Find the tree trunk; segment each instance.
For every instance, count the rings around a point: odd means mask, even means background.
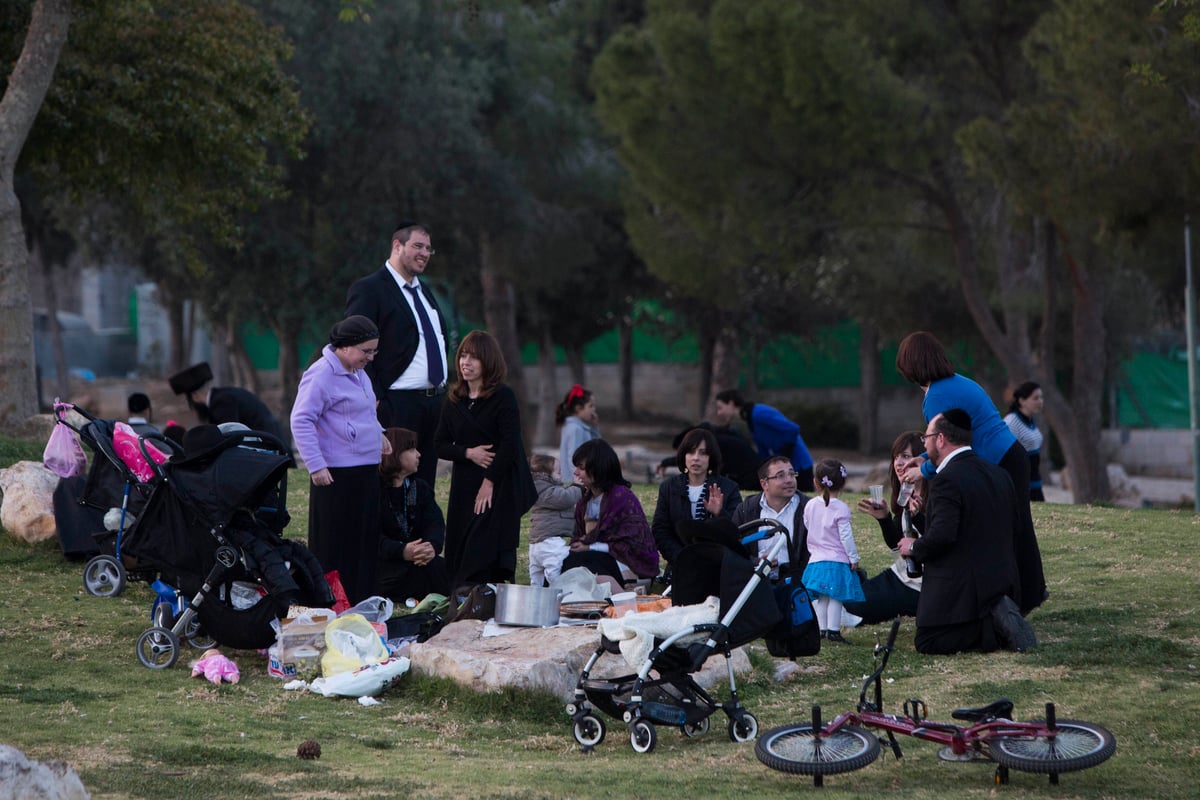
[[[734,329],[722,326],[719,331],[714,341],[712,355],[712,394],[731,388],[736,388],[741,365],[737,350],[736,333]]]
[[[299,380],[299,361],[298,352],[299,326],[295,324],[276,325],[273,329],[279,343],[278,370],[281,383],[280,421],[290,442],[291,437],[290,416],[296,397]]]
[[[29,278],[29,256],[22,224],[20,205],[14,186],[15,166],[53,78],[59,55],[67,37],[71,6],[70,0],[38,0],[33,9],[23,48],[10,76],[0,106],[0,429],[15,429],[38,411]]]
[[[479,241],[481,286],[483,297],[484,322],[488,330],[497,340],[506,362],[508,374],[507,382],[517,396],[524,420],[528,419],[527,406],[527,395],[520,358],[520,343],[517,331],[515,290],[512,284],[499,270],[494,261],[493,249],[489,236],[481,232]],[[523,429],[523,433],[527,440],[531,431]]]
[[[709,328],[703,328],[698,333],[699,346],[700,350],[699,393],[697,400],[699,405],[696,419],[705,419],[709,412],[714,394],[713,360],[716,342],[716,337]]]
[[[860,377],[859,438],[858,446],[859,452],[865,455],[872,453],[878,445],[878,413],[881,369],[879,349],[879,335],[877,327],[869,322],[861,322],[859,350]]]
[[[618,353],[620,393],[620,418],[626,421],[634,419],[633,406],[633,330],[630,320],[622,314],[618,327],[618,338],[619,346]]]
[[[556,369],[553,338],[548,324],[543,323],[538,349],[539,390],[537,394],[538,412],[533,439],[534,445],[551,446],[555,444],[555,414],[558,398],[555,382]]]
[[[571,346],[564,349],[566,360],[573,383],[575,383],[587,388],[586,375],[586,363],[584,357],[582,346]],[[561,393],[565,397],[565,391]]]

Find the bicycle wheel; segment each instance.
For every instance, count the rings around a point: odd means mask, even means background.
[[[1106,729],[1091,722],[1058,719],[1056,735],[1052,738],[1045,736],[998,736],[989,741],[989,750],[993,759],[1001,765],[1020,771],[1044,774],[1076,771],[1096,766],[1112,756],[1116,748],[1115,736]]]
[[[794,774],[811,775],[839,774],[860,769],[872,763],[880,754],[880,745],[875,735],[860,727],[847,725],[828,735],[814,736],[812,724],[794,724],[770,729],[757,739],[754,752],[762,763],[773,769]]]

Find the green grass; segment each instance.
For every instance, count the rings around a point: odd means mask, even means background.
[[[173,669],[153,672],[138,665],[133,644],[149,622],[150,589],[135,583],[116,599],[91,598],[81,589],[81,564],[64,561],[54,542],[30,546],[0,535],[0,740],[40,760],[63,759],[73,766],[95,798],[113,798],[550,798],[787,797],[814,791],[811,779],[774,772],[758,763],[751,746],[728,741],[720,712],[708,737],[688,741],[671,728],[660,728],[658,749],[646,756],[632,753],[620,722],[608,719],[608,738],[591,756],[578,753],[561,701],[547,695],[515,691],[480,695],[445,680],[403,678],[378,707],[284,691],[254,652],[231,652],[243,672],[241,684],[216,687],[190,676],[188,651]],[[1098,768],[1064,775],[1056,788],[1045,777],[1013,772],[1009,787],[993,786],[991,765],[941,763],[932,744],[901,738],[905,759],[898,763],[887,752],[863,771],[826,778],[821,796],[836,798],[1052,797],[1057,798],[1195,798],[1200,775],[1200,749],[1193,726],[1200,703],[1199,518],[1187,511],[1038,506],[1035,515],[1052,596],[1031,618],[1042,646],[1035,653],[922,657],[911,650],[912,622],[905,623],[883,694],[889,710],[898,712],[904,698],[922,698],[935,718],[948,718],[950,709],[1009,696],[1019,718],[1037,718],[1047,700],[1057,703],[1060,717],[1100,722],[1117,735],[1118,754]],[[781,685],[770,677],[775,664],[760,647],[751,652],[755,671],[738,685],[744,700],[765,728],[806,718],[813,703],[821,704],[827,717],[853,707],[877,629],[849,631],[851,644],[802,661],[803,675]],[[855,514],[856,532],[865,567],[873,574],[889,562],[874,520]],[[304,536],[308,488],[303,475],[294,472],[289,489],[293,536]],[[322,743],[321,760],[296,759],[296,744],[310,737]],[[0,454],[37,459],[41,448],[0,441]],[[653,510],[655,487],[637,487],[649,512]]]

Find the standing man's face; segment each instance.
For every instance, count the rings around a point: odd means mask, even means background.
[[[944,448],[939,446],[940,436],[935,433],[934,426],[940,417],[940,414],[932,419],[927,427],[924,439],[925,448],[930,460],[935,466],[939,466],[946,452]]]
[[[433,252],[429,235],[423,231],[411,231],[407,242],[402,244],[397,240],[392,241],[392,263],[404,279],[408,282],[425,271],[427,263]]]

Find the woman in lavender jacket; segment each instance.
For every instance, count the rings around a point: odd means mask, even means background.
[[[291,417],[291,428],[300,455],[311,477],[308,546],[326,571],[337,570],[351,604],[372,595],[375,583],[374,567],[378,552],[380,492],[377,470],[382,454],[390,449],[376,416],[376,401],[371,382],[363,370],[377,352],[379,334],[374,322],[357,314],[334,324],[320,358],[307,369],[301,379]]]
[[[586,567],[597,575],[609,575],[619,584],[639,578],[653,578],[659,574],[659,554],[646,517],[639,500],[623,477],[619,459],[612,447],[602,439],[593,439],[581,445],[573,455],[575,481],[583,488],[583,496],[575,510],[575,529],[569,547],[570,553],[563,563],[562,572],[577,566]]]

